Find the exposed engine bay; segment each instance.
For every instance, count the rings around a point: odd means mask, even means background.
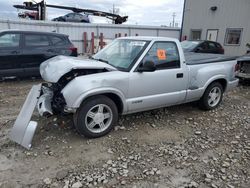
[[[60,78],[58,82],[54,83],[43,83],[42,86],[41,92],[41,96],[38,101],[38,109],[41,116],[43,116],[47,117],[54,114],[54,115],[67,113],[64,108],[66,104],[65,100],[61,92],[64,87],[71,81],[75,78],[81,76],[99,73],[106,72],[109,70],[105,69],[74,69],[64,75]],[[47,105],[43,106],[43,103]],[[50,110],[46,110],[44,109],[52,109]],[[45,103],[44,101],[49,101]]]
[[[42,77],[45,82],[41,84],[35,85],[32,87],[18,116],[15,122],[10,136],[12,140],[20,144],[28,149],[31,147],[31,142],[37,126],[37,122],[31,120],[32,115],[36,106],[40,115],[43,116],[48,117],[52,115],[71,113],[73,113],[72,109],[67,109],[67,105],[64,97],[62,91],[68,84],[76,78],[81,76],[94,74],[107,72],[111,71],[116,70],[113,66],[97,61],[93,60],[72,58],[72,57],[57,56],[42,63],[40,67],[40,73]]]

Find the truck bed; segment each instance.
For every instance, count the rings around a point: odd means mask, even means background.
[[[196,53],[188,52],[190,53],[185,53],[186,64],[189,65],[205,64],[210,63],[222,62],[227,61],[235,60],[238,58],[236,57],[228,56],[217,54],[212,54]]]

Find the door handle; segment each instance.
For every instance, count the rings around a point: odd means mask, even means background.
[[[176,78],[183,78],[184,74],[182,73],[177,73]]]

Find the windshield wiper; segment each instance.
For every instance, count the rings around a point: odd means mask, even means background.
[[[95,60],[103,62],[108,64],[110,63],[106,60],[102,59],[95,59]]]
[[[92,56],[88,57],[91,59],[92,59],[103,62],[109,64],[110,64],[108,61],[100,58],[99,59],[95,58]]]

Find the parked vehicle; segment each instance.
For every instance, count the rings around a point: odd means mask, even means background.
[[[36,11],[28,12],[30,11],[26,11],[24,12],[18,13],[18,17],[21,18],[33,20],[37,20],[38,18],[38,12]]]
[[[77,56],[77,50],[70,41],[67,35],[45,32],[26,31],[14,30],[10,30],[6,31],[0,32],[0,78],[4,77],[13,76],[36,76],[40,75],[39,71],[39,67],[42,62],[52,57],[59,55],[73,56]]]
[[[85,15],[78,13],[67,13],[69,14],[52,19],[52,21],[68,22],[77,22],[90,23],[89,17],[88,16],[84,14]]]
[[[238,61],[237,68],[236,76],[242,80],[250,80],[250,53],[246,54],[246,55],[239,58],[236,60]]]
[[[224,54],[224,49],[221,44],[217,43],[218,42],[208,41],[189,41],[185,40],[187,41],[182,41],[181,43],[182,49],[183,47],[184,52],[188,52],[203,53],[223,54]]]
[[[118,118],[118,114],[127,114],[195,101],[199,101],[201,109],[210,110],[216,108],[222,101],[223,93],[237,86],[239,80],[235,78],[234,68],[237,62],[234,58],[211,54],[189,54],[186,60],[179,41],[171,38],[157,37],[125,37],[117,39],[100,51],[90,59],[81,59],[59,56],[55,57],[44,62],[40,67],[41,74],[46,83],[33,86],[17,119],[12,130],[11,139],[28,148],[29,148],[36,127],[36,123],[29,120],[36,105],[40,115],[45,116],[73,113],[74,124],[79,133],[87,137],[92,138],[100,137],[110,132],[116,123]]]

